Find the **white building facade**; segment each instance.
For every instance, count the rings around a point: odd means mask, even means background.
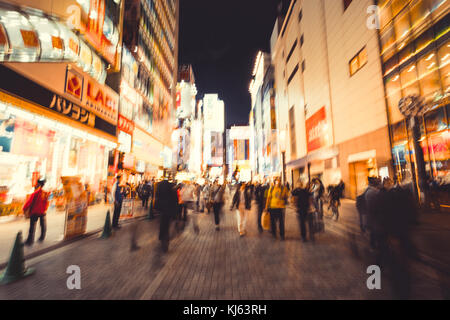
[[[392,175],[388,123],[382,77],[377,31],[367,28],[367,8],[374,3],[370,0],[351,1],[327,0],[293,0],[291,4],[272,50],[272,56],[275,72],[277,123],[281,135],[286,137],[280,145],[280,153],[285,152],[287,182],[294,184],[300,179],[306,181],[318,176],[325,185],[336,184],[342,179],[346,184],[346,195],[353,198],[364,190],[368,175]]]

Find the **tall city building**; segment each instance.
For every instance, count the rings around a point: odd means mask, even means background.
[[[450,134],[449,129],[450,109],[449,104],[450,82],[450,1],[442,0],[418,1],[377,1],[380,8],[380,55],[388,118],[391,143],[392,160],[396,175],[399,181],[414,181],[416,186],[420,188],[418,180],[418,171],[415,151],[413,145],[413,135],[409,124],[398,108],[399,100],[404,97],[411,95],[421,96],[425,101],[429,110],[424,115],[419,117],[421,132],[420,142],[423,152],[426,175],[435,180],[440,187],[434,196],[443,208],[450,208],[450,198],[448,194],[448,186],[450,182]]]
[[[338,183],[341,178],[347,184],[346,195],[353,198],[364,189],[369,175],[392,175],[388,128],[382,83],[381,68],[378,51],[378,39],[377,30],[367,28],[367,8],[373,4],[371,0],[352,1],[292,1],[283,23],[277,33],[277,40],[272,47],[272,53],[275,69],[277,120],[280,131],[280,153],[285,155],[285,173],[290,183],[294,183],[300,179],[309,180],[315,177],[321,178],[325,185]],[[355,66],[353,61],[356,56],[359,65]]]
[[[255,174],[262,177],[270,175],[275,170],[272,170],[272,129],[270,115],[270,109],[271,97],[274,98],[273,83],[273,69],[271,65],[271,61],[270,54],[259,51],[256,58],[249,89],[251,95],[253,122],[253,126],[255,138],[255,151],[257,155],[255,162]]]
[[[151,174],[154,174],[155,168],[174,169],[176,165],[173,160],[172,132],[176,126],[176,114],[175,101],[178,67],[178,27],[179,5],[177,0],[126,0],[124,18],[124,45],[131,54],[128,67],[134,79],[134,86],[126,89],[125,97],[130,97],[130,92],[137,98],[121,105],[129,120],[134,123],[133,141],[131,155],[137,162],[144,163],[142,167],[149,168]]]
[[[274,69],[271,60],[270,54],[259,52],[256,58],[252,80],[249,87],[252,99],[252,109],[253,127],[255,138],[255,150],[257,155],[256,160],[256,169],[255,174],[261,178],[269,177],[280,172],[280,167],[278,151],[278,139],[276,121],[275,99],[274,76]]]
[[[232,126],[231,128],[226,130],[226,163],[229,169],[227,179],[231,180],[235,179],[236,181],[247,182],[251,181],[253,178],[254,169],[252,165],[255,155],[252,149],[253,141],[255,137],[253,132],[250,126]]]
[[[294,183],[299,179],[321,178],[325,184],[335,184],[341,179],[347,184],[346,196],[354,198],[366,188],[368,176],[398,177],[401,182],[414,182],[416,168],[410,133],[403,116],[398,109],[399,98],[414,94],[422,96],[430,103],[431,109],[422,119],[422,142],[428,174],[448,181],[448,83],[448,25],[449,1],[379,1],[380,16],[374,16],[374,2],[369,0],[353,1],[307,1],[293,0],[281,27],[275,26],[271,44],[275,73],[277,120],[280,136],[286,137],[286,143],[280,143],[280,151],[286,154],[286,173],[290,182]],[[378,21],[380,30],[376,29]]]
[[[211,176],[216,177],[223,174],[225,162],[224,144],[225,124],[225,109],[224,102],[220,100],[218,94],[205,94],[202,101],[203,111],[203,170],[209,172]]]
[[[73,0],[1,0],[0,5],[0,194],[2,213],[12,213],[23,205],[26,195],[31,193],[37,180],[45,177],[47,190],[55,192],[54,203],[63,208],[65,202],[61,196],[64,176],[81,183],[90,190],[90,203],[103,193],[107,178],[110,152],[117,147],[117,136],[119,101],[119,93],[106,84],[120,70],[121,62],[122,21],[124,1],[114,0],[77,1]]]
[[[201,161],[194,161],[198,159],[198,153],[201,152],[201,131],[199,136],[198,120],[196,117],[196,100],[197,90],[195,84],[195,79],[193,70],[191,65],[182,65],[179,69],[176,96],[176,112],[177,126],[172,135],[174,155],[174,160],[177,164],[177,170],[188,170],[192,167],[197,167],[201,165]],[[191,163],[191,156],[193,160],[195,163]]]

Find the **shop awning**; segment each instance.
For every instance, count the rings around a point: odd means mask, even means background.
[[[325,148],[315,151],[302,158],[291,161],[285,165],[288,165],[286,166],[293,169],[298,168],[304,167],[309,163],[310,163],[314,161],[318,161],[330,159],[335,157],[339,155],[339,148],[336,146],[333,147]]]
[[[372,150],[371,150],[354,154],[348,156],[348,163],[351,163],[363,161],[374,158],[376,158],[376,150],[374,149]]]

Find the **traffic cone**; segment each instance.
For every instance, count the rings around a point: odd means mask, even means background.
[[[108,209],[107,214],[107,216],[106,216],[104,228],[101,238],[105,239],[110,237],[112,234],[112,230],[110,218],[110,212]]]
[[[35,269],[33,268],[26,268],[25,265],[24,252],[24,248],[23,250],[24,245],[22,241],[22,232],[20,231],[17,235],[6,270],[0,277],[0,284],[7,284],[21,279],[34,273]]]

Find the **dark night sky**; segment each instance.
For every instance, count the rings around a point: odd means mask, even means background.
[[[179,62],[183,64],[192,64],[198,92],[197,99],[201,99],[205,93],[218,93],[220,99],[224,100],[227,126],[234,124],[241,125],[247,124],[251,101],[248,89],[254,65],[254,61],[258,50],[269,51],[270,47],[270,39],[277,13],[278,0],[180,0]]]

